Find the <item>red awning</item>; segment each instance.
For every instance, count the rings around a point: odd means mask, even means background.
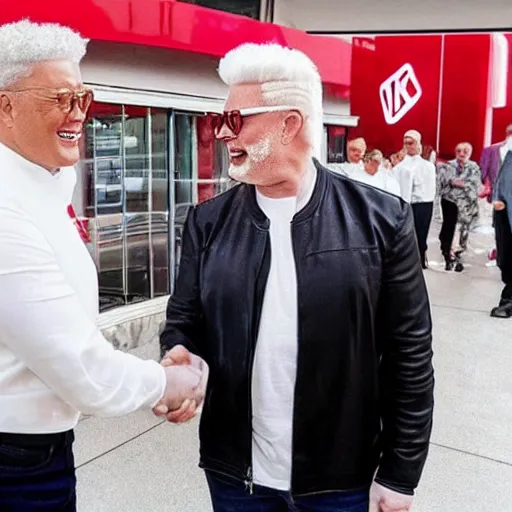
[[[0,24],[27,18],[40,22],[55,22],[68,25],[90,39],[111,42],[135,44],[179,50],[221,57],[228,51],[244,42],[275,42],[301,50],[309,56],[317,65],[324,83],[329,85],[330,91],[338,95],[346,95],[350,85],[351,55],[351,45],[337,37],[313,36],[301,31],[267,23],[262,23],[245,17],[171,0],[78,0],[73,2],[60,0],[0,0]]]

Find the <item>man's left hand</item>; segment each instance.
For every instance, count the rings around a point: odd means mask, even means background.
[[[375,482],[374,482],[370,489],[370,501],[369,512],[410,512],[412,509],[413,496],[402,494],[387,488]]]
[[[162,366],[189,364],[196,369],[200,371],[202,375],[201,382],[199,387],[202,392],[203,396],[205,395],[209,373],[209,368],[206,362],[200,357],[190,352],[181,345],[177,345],[167,352],[161,362]],[[195,417],[201,409],[202,403],[197,403],[193,399],[192,401],[186,400],[179,409],[166,413],[167,420],[173,423],[183,423]]]

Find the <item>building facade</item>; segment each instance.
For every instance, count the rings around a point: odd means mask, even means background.
[[[371,148],[378,148],[388,155],[401,149],[403,133],[411,128],[422,132],[424,145],[434,148],[441,159],[453,158],[456,144],[463,141],[470,142],[474,148],[473,159],[479,160],[482,148],[504,139],[506,126],[512,123],[512,32],[495,32],[492,33],[389,35],[369,37],[358,36],[353,38],[351,109],[360,119],[358,126],[352,131],[351,136],[364,136]]]
[[[172,293],[180,257],[182,228],[189,207],[217,195],[234,185],[227,175],[228,161],[224,145],[214,140],[208,113],[222,111],[227,89],[217,76],[218,61],[226,52],[244,42],[276,42],[305,51],[318,66],[324,86],[325,121],[321,151],[323,160],[338,161],[343,160],[347,130],[357,124],[357,118],[351,117],[349,100],[350,84],[351,45],[338,38],[309,35],[301,31],[258,21],[264,9],[261,3],[247,0],[234,2],[181,2],[165,0],[82,0],[76,3],[63,3],[57,0],[33,0],[24,2],[2,2],[0,24],[26,18],[41,22],[56,22],[70,26],[91,40],[82,67],[84,82],[95,90],[95,98],[86,123],[73,206],[87,230],[89,249],[98,269],[102,328],[112,342],[123,348],[132,348],[155,337],[164,314],[167,297]]]

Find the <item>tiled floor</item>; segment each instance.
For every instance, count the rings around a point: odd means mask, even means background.
[[[473,235],[472,248],[466,259],[469,268],[462,274],[447,274],[438,263],[438,244],[434,235],[430,243],[431,268],[426,272],[431,298],[435,330],[434,337],[436,380],[436,400],[435,423],[430,454],[414,507],[414,512],[512,512],[512,320],[497,320],[489,317],[489,311],[496,303],[501,289],[498,270],[484,265],[491,238],[486,233]],[[211,508],[203,476],[198,467],[197,421],[181,426],[166,425],[148,413],[139,412],[124,418],[108,419],[87,418],[81,421],[77,429],[76,458],[79,466],[79,512],[209,512]],[[142,357],[157,357],[158,351],[154,344],[135,351]]]

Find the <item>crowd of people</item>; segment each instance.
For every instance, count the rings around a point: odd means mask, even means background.
[[[428,268],[427,241],[435,203],[439,204],[442,223],[439,235],[440,248],[445,264],[445,270],[463,271],[462,255],[467,250],[469,235],[479,219],[479,198],[485,198],[494,208],[493,224],[495,228],[497,249],[490,252],[497,258],[505,286],[499,305],[491,311],[492,316],[509,318],[512,314],[512,247],[510,210],[506,207],[512,188],[509,183],[512,143],[512,124],[506,128],[506,140],[483,149],[480,164],[472,160],[473,146],[467,142],[457,143],[453,160],[440,160],[431,146],[423,147],[420,133],[414,129],[404,133],[402,149],[390,155],[388,160],[378,148],[368,152],[365,139],[361,137],[350,140],[347,146],[347,162],[340,164],[329,164],[330,169],[351,178],[400,196],[412,206],[418,245],[423,268]],[[454,241],[457,224],[459,228],[458,242],[454,247]]]
[[[403,136],[403,148],[386,159],[381,151],[376,149],[368,152],[365,140],[361,137],[348,141],[346,163],[330,165],[331,169],[355,180],[369,184],[393,194],[399,195],[411,205],[414,215],[415,225],[423,268],[428,268],[427,247],[427,240],[436,200],[440,203],[442,213],[443,225],[439,236],[441,252],[445,261],[445,269],[460,271],[464,268],[460,258],[467,247],[468,236],[479,215],[478,200],[481,185],[481,174],[478,164],[470,160],[472,152],[471,144],[463,142],[456,146],[454,160],[436,162],[436,154],[431,148],[427,151],[423,148],[421,134],[415,130],[409,130]],[[452,247],[457,224],[460,224],[460,237],[458,247]]]

